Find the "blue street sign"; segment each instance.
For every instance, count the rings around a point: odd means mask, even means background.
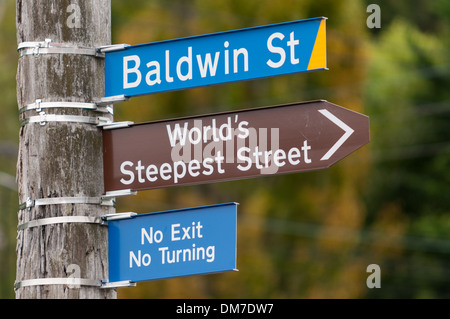
[[[137,215],[127,219],[108,221],[109,237],[109,282],[128,281],[135,282],[184,276],[221,272],[236,270],[236,221],[237,203],[231,203]]]
[[[325,25],[326,17],[315,18],[257,27],[198,36],[131,46],[116,50],[105,52],[105,96],[125,95],[126,97],[219,84],[303,72],[326,69],[326,38]]]

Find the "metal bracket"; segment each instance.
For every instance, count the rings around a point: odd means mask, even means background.
[[[27,118],[20,123],[22,127],[28,124],[33,123],[38,123],[44,127],[48,122],[70,122],[86,124],[90,124],[99,126],[112,123],[112,121],[105,117],[94,117],[71,115],[67,115],[47,114],[44,112],[40,112],[38,116],[32,116]]]
[[[97,50],[102,53],[111,52],[122,50],[123,50],[127,47],[131,45],[127,44],[115,44],[113,45],[109,45],[98,47]]]
[[[109,282],[105,280],[103,281],[102,282],[100,288],[106,289],[113,288],[118,288],[135,287],[136,285],[136,283],[128,280],[124,281],[113,282]]]
[[[114,122],[107,124],[106,124],[100,126],[104,129],[102,130],[108,130],[122,128],[129,127],[135,123],[131,121],[123,121],[121,122]]]
[[[42,99],[37,99],[35,103],[28,104],[20,109],[18,113],[22,113],[27,111],[36,110],[39,114],[43,108],[72,108],[92,110],[103,113],[108,113],[113,114],[113,109],[106,105],[100,105],[96,103],[92,103],[70,102],[42,102]]]
[[[107,193],[101,197],[105,198],[112,198],[124,196],[135,195],[137,194],[137,191],[134,191],[130,189],[124,189],[126,190],[121,190],[105,192]]]
[[[68,46],[64,44],[59,43],[55,43],[50,39],[46,39],[42,42],[23,42],[18,45],[18,50],[20,53],[20,57],[31,55],[38,56],[42,54],[67,54],[84,55],[97,57],[104,58],[104,53],[100,50],[96,48],[88,48],[74,47]]]
[[[130,98],[124,95],[115,95],[117,96],[102,97],[100,100],[96,101],[96,104],[100,106],[105,105],[124,102],[129,100]]]
[[[137,213],[131,212],[125,212],[123,213],[116,213],[104,215],[101,217],[105,222],[117,220],[126,219],[132,218],[137,215]]]
[[[27,209],[31,209],[32,207],[49,205],[66,204],[89,204],[115,207],[115,202],[114,198],[94,197],[56,197],[54,198],[45,198],[33,200],[31,198],[27,198],[27,200],[19,205],[19,210]]]

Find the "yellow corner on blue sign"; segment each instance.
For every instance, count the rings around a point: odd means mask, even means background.
[[[308,70],[320,69],[327,68],[326,53],[326,28],[325,26],[326,18],[323,18],[320,24],[316,39],[308,67]]]

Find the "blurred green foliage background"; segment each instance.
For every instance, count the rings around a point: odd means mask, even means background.
[[[327,170],[288,175],[141,192],[136,196],[118,199],[117,211],[134,211],[141,213],[234,201],[240,203],[238,210],[238,272],[154,281],[119,290],[119,298],[450,298],[450,2],[445,0],[349,0],[247,0],[243,1],[231,0],[112,0],[112,29],[113,43],[137,44],[321,16],[327,17],[327,57],[330,70],[138,97],[115,106],[115,120],[141,122],[215,112],[322,99],[368,115],[371,122],[371,142]],[[18,56],[15,29],[15,0],[0,0],[0,209],[0,298],[14,298],[13,284],[15,279],[15,247],[18,203],[15,176],[19,127],[15,76]],[[381,288],[369,289],[366,284],[368,264],[379,264],[381,271]],[[377,3],[381,10],[381,28],[367,28],[367,5]]]

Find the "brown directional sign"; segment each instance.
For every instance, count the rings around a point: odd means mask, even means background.
[[[103,134],[104,148],[104,176],[105,192],[128,189],[139,190],[222,181],[307,171],[327,168],[359,148],[369,142],[369,117],[323,100],[315,101],[182,118],[133,125],[129,127],[104,130]]]

